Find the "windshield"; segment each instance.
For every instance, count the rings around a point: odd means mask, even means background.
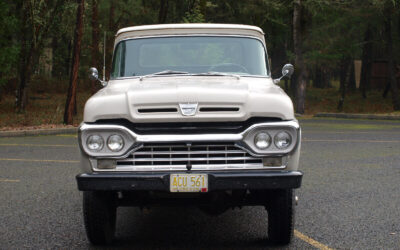
[[[126,40],[119,42],[115,49],[111,75],[111,79],[123,77],[141,76],[163,72],[175,72],[191,74],[197,74],[214,72],[242,75],[268,76],[267,57],[263,44],[257,39],[244,37],[212,36],[179,36],[177,37],[167,37],[145,38]]]

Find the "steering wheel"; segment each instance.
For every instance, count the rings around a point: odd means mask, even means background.
[[[243,66],[238,64],[232,63],[224,63],[220,64],[214,65],[209,68],[209,71],[224,72],[240,72],[249,73],[247,69]]]

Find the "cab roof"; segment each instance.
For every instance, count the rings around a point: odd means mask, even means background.
[[[261,28],[255,26],[236,24],[221,24],[199,23],[192,23],[186,24],[166,24],[148,25],[127,27],[122,29],[118,30],[116,37],[115,44],[122,40],[132,38],[153,36],[184,35],[197,34],[230,35],[236,35],[251,36],[256,37],[260,39],[265,43],[264,37],[264,33]]]

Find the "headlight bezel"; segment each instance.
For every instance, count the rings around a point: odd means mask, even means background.
[[[89,156],[97,158],[119,158],[124,156],[129,153],[130,150],[135,147],[136,139],[125,127],[113,125],[102,125],[97,128],[90,127],[84,125],[80,127],[78,135],[79,139],[79,143],[81,150]],[[91,135],[99,135],[103,138],[104,142],[102,149],[97,151],[93,151],[89,149],[86,142]],[[123,145],[119,151],[114,151],[108,147],[109,138],[115,135],[120,136],[123,140]]]
[[[289,154],[295,150],[300,143],[301,133],[300,127],[297,121],[282,121],[278,122],[268,122],[253,124],[242,132],[235,134],[198,134],[194,135],[190,134],[182,134],[178,135],[172,134],[162,134],[140,135],[124,126],[118,125],[92,124],[82,123],[78,131],[80,149],[88,156],[99,159],[104,158],[117,159],[127,157],[130,153],[143,145],[143,143],[176,142],[186,143],[191,142],[219,142],[221,141],[234,143],[238,147],[243,149],[253,156],[281,156]],[[102,150],[97,152],[90,151],[86,145],[87,137],[93,134],[101,134],[105,140],[105,144],[107,143],[107,138],[113,134],[117,134],[121,135],[125,142],[121,151],[113,152],[105,145]],[[282,150],[277,148],[274,142],[275,135],[281,131],[287,131],[292,139],[291,145],[287,148]],[[270,146],[265,149],[258,149],[254,143],[254,138],[256,134],[263,131],[267,132],[271,138]]]
[[[259,125],[257,124],[252,126],[243,133],[243,140],[236,144],[250,151],[253,156],[278,155],[284,155],[288,154],[294,150],[297,146],[299,142],[300,132],[300,126],[294,126],[282,125],[275,123],[265,124]],[[287,148],[279,149],[275,144],[275,136],[281,132],[285,132],[289,134],[291,138],[291,143]],[[271,138],[271,142],[268,148],[262,149],[258,148],[255,144],[255,137],[261,133],[268,133]]]

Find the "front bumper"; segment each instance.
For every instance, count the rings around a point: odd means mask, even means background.
[[[246,172],[230,171],[196,171],[195,173],[203,173],[208,174],[208,187],[209,191],[228,190],[246,190],[285,189],[300,188],[303,174],[299,171],[269,171],[263,170],[261,171],[250,171]],[[141,190],[152,191],[169,191],[170,183],[170,172],[153,172],[149,173],[99,173],[81,174],[76,176],[78,189],[82,191],[137,191]],[[184,173],[193,173],[195,172],[181,172]]]

